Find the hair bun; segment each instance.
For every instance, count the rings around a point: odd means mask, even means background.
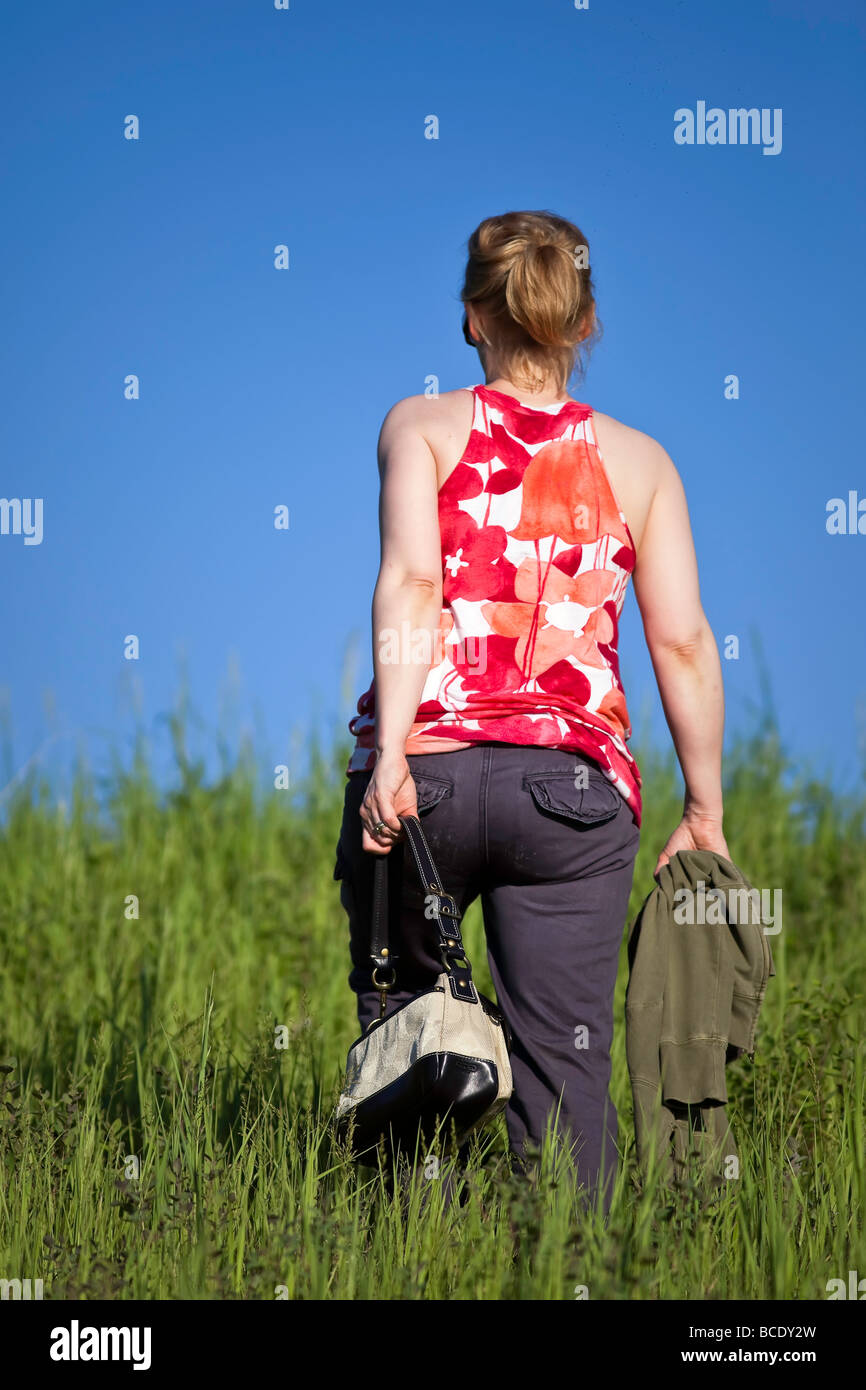
[[[506,300],[512,319],[523,327],[533,341],[547,347],[566,347],[575,345],[580,339],[583,314],[580,276],[575,262],[567,247],[560,242],[530,240],[514,260],[507,275]]]
[[[484,219],[469,239],[469,258],[461,296],[464,304],[475,303],[484,314],[486,348],[494,352],[498,369],[516,381],[520,375],[531,383],[530,390],[542,380],[554,380],[563,388],[574,370],[579,346],[596,331],[595,307],[590,268],[575,255],[579,248],[588,252],[586,240],[577,226],[549,212],[515,212]]]

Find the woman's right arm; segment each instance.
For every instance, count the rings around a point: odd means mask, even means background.
[[[376,761],[360,810],[363,828],[362,847],[366,851],[385,855],[403,832],[398,816],[417,813],[416,793],[405,750],[435,649],[442,608],[442,559],[438,512],[436,459],[424,433],[426,399],[411,396],[397,403],[387,414],[379,437],[381,562],[373,599],[373,660],[376,708]],[[374,827],[381,822],[385,828],[377,832]]]
[[[696,556],[683,486],[671,459],[656,443],[653,460],[656,484],[638,549],[633,580],[645,634],[663,706],[685,782],[683,817],[659,854],[655,872],[679,849],[709,849],[730,858],[722,827],[723,818],[721,767],[724,718],[724,702],[721,666],[716,642],[701,604]]]

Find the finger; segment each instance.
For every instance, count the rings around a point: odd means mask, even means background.
[[[402,828],[391,798],[384,794],[380,794],[378,798],[378,819],[397,837],[400,833]]]
[[[399,813],[400,817],[411,817],[418,818],[417,805],[404,809]],[[405,828],[402,821],[398,819],[398,823],[400,828],[397,837],[400,840],[405,840],[406,836]]]
[[[380,842],[372,837],[365,828],[362,835],[362,848],[365,852],[381,855],[387,855],[390,851],[392,847],[391,843],[385,844]]]
[[[381,823],[376,796],[361,806],[361,813],[363,832],[362,841],[365,848],[369,848],[375,852],[387,851],[392,845],[394,838],[393,833],[389,831],[387,826]]]
[[[362,805],[361,812],[362,822],[368,836],[379,844],[390,846],[396,838],[396,832],[387,825],[380,813],[377,800],[373,798],[370,803]]]

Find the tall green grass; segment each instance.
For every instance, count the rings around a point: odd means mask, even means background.
[[[14,790],[0,844],[0,1165],[0,1278],[43,1278],[45,1298],[572,1299],[586,1289],[590,1298],[825,1298],[827,1279],[866,1273],[863,1032],[866,962],[866,800],[843,800],[788,766],[770,723],[727,758],[726,828],[732,856],[757,886],[783,889],[784,930],[772,939],[776,967],[760,1022],[757,1054],[729,1068],[730,1112],[741,1155],[741,1176],[711,1197],[697,1182],[672,1190],[636,1181],[622,1021],[625,968],[620,971],[613,1081],[624,1159],[609,1220],[583,1209],[555,1143],[547,1146],[540,1171],[530,1179],[511,1172],[502,1120],[475,1142],[457,1201],[421,1169],[392,1196],[386,1173],[354,1168],[332,1139],[331,1120],[348,1047],[356,1035],[346,926],[332,874],[341,807],[346,749],[314,750],[309,773],[292,791],[261,796],[249,749],[211,786],[183,753],[183,731],[176,727],[177,788],[161,795],[142,747],[100,787],[80,768],[65,806],[57,804],[47,783],[33,774]],[[672,761],[642,750],[646,814],[631,905],[633,914],[651,886],[655,855],[678,819],[680,800]],[[476,906],[466,920],[467,941],[481,987],[491,990]]]

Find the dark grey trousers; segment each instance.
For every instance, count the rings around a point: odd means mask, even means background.
[[[454,752],[408,756],[417,789],[419,816],[445,887],[465,910],[480,894],[490,969],[498,1000],[511,1028],[514,1091],[506,1112],[510,1149],[524,1160],[541,1144],[549,1116],[569,1144],[580,1182],[607,1209],[617,1165],[617,1115],[609,1095],[614,987],[640,831],[629,808],[595,762],[577,753],[489,742]],[[349,918],[352,969],[348,982],[356,993],[361,1031],[379,1014],[379,997],[370,977],[369,941],[374,855],[362,851],[359,810],[370,772],[349,774],[334,877],[341,880],[341,900]],[[414,865],[400,842],[389,853],[389,927],[399,986],[389,996],[388,1011],[431,986],[442,969]]]

